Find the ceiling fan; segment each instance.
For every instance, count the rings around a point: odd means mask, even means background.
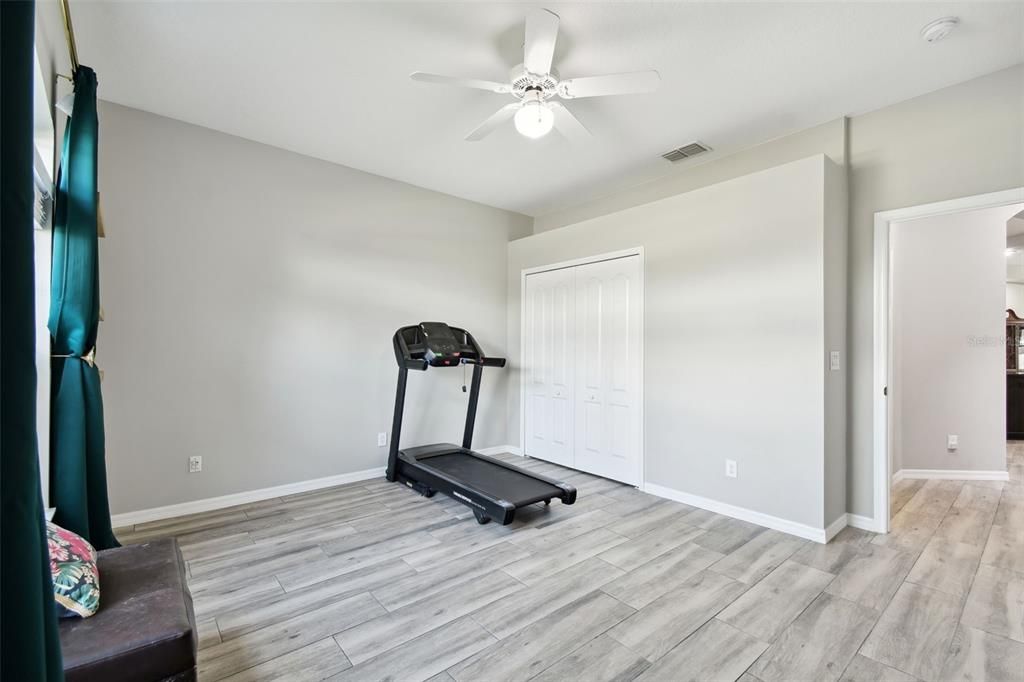
[[[557,98],[566,100],[579,98],[644,93],[656,90],[660,83],[660,75],[654,70],[560,80],[552,64],[560,17],[547,9],[534,9],[527,16],[525,25],[524,62],[511,69],[510,83],[445,76],[421,72],[410,73],[410,78],[416,81],[473,88],[501,94],[510,94],[518,100],[501,108],[466,136],[469,141],[481,140],[509,119],[513,119],[517,132],[529,138],[541,138],[554,127],[569,139],[576,140],[586,139],[591,133]]]

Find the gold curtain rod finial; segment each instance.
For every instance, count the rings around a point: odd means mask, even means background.
[[[65,27],[65,31],[68,45],[70,59],[73,73],[77,72],[80,64],[78,58],[76,44],[68,0],[60,0],[60,5]]]

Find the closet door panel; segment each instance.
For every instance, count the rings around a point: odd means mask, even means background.
[[[577,422],[577,440],[576,457],[579,463],[577,467],[590,472],[593,458],[600,456],[605,447],[605,435],[603,393],[604,368],[603,363],[603,344],[604,338],[602,321],[604,285],[598,268],[591,266],[575,267],[577,297],[577,346],[579,354],[580,368],[577,386],[577,411],[581,413],[581,418]]]
[[[524,454],[569,466],[573,464],[573,397],[575,314],[573,273],[567,269],[527,275],[524,328],[525,426]]]
[[[577,399],[576,468],[610,478],[634,484],[641,483],[639,436],[639,393],[640,375],[639,258],[629,257],[576,267],[576,302],[577,340],[581,369],[577,377]]]
[[[630,305],[634,295],[631,291],[631,272],[616,270],[607,285],[609,289],[606,334],[608,338],[608,353],[605,362],[609,378],[606,395],[609,430],[608,455],[618,461],[616,466],[629,467],[638,453],[632,448],[633,434],[633,414],[637,408],[636,402],[637,382],[634,373],[638,365],[635,344],[630,323]]]

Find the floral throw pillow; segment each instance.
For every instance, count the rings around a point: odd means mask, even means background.
[[[47,531],[51,573],[54,589],[54,594],[59,617],[90,617],[98,611],[100,593],[96,551],[86,540],[74,533],[48,522]]]

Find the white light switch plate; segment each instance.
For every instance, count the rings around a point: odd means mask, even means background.
[[[377,438],[377,443],[378,447],[382,447],[387,446],[387,432],[379,432]]]
[[[958,436],[951,434],[947,436],[947,450],[953,451],[958,449]]]
[[[830,371],[836,371],[840,370],[840,351],[830,351]]]

